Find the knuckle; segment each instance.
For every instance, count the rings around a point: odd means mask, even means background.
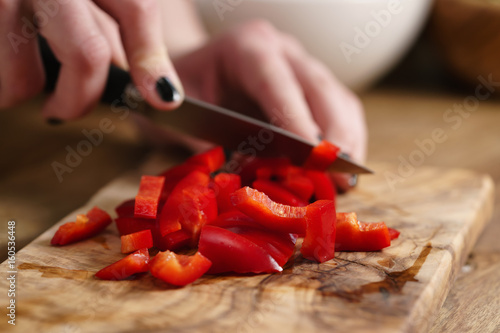
[[[99,35],[92,35],[79,45],[75,51],[73,55],[74,60],[79,67],[84,70],[88,71],[92,71],[96,68],[99,68],[103,66],[108,66],[108,63],[111,58],[111,52],[110,47],[107,41],[103,36]]]
[[[241,26],[240,30],[243,36],[243,37],[256,38],[267,40],[276,41],[278,35],[277,31],[272,24],[265,20],[261,19],[256,19],[245,23]]]

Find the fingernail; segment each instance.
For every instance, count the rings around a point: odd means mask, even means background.
[[[50,117],[52,118],[47,118],[46,120],[49,125],[55,126],[63,124],[63,120],[62,120],[58,118]]]
[[[166,77],[161,77],[156,83],[156,89],[161,99],[166,102],[171,102],[176,101],[180,99],[180,95],[179,93],[170,80]]]
[[[355,187],[357,185],[358,181],[358,175],[356,174],[352,174],[350,178],[348,180],[348,185],[351,187]]]

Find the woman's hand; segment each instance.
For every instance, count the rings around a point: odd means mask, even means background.
[[[104,90],[110,63],[130,70],[134,82],[148,102],[158,109],[173,109],[180,104],[183,94],[180,82],[170,60],[165,46],[160,11],[156,0],[89,0],[79,1],[57,0],[49,1],[27,0],[0,0],[0,109],[12,106],[39,93],[44,88],[45,78],[38,46],[38,34],[45,37],[56,57],[62,65],[56,89],[47,101],[42,112],[44,118],[61,119],[72,119],[83,115],[97,103]]]
[[[239,110],[254,101],[258,106],[274,124],[297,134],[314,143],[323,138],[337,145],[355,160],[365,161],[367,134],[362,105],[356,96],[333,77],[326,67],[308,54],[295,39],[280,32],[264,21],[255,21],[241,26],[215,39],[199,49],[174,61],[187,94],[215,104],[220,104]],[[349,185],[350,177],[343,175],[335,175],[337,183],[345,190]]]

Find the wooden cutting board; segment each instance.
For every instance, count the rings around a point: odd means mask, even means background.
[[[335,260],[320,264],[305,260],[297,253],[281,274],[245,276],[207,276],[184,288],[175,288],[146,274],[133,280],[114,282],[95,279],[94,272],[121,258],[119,236],[114,226],[95,238],[65,247],[51,247],[49,242],[58,226],[95,205],[111,212],[118,203],[135,195],[141,174],[161,172],[168,164],[156,155],[142,169],[116,179],[101,190],[83,207],[72,213],[17,253],[16,308],[16,327],[9,325],[4,314],[0,323],[0,331],[37,332],[133,332],[156,331],[185,332],[426,332],[445,298],[457,272],[492,214],[493,200],[493,184],[489,176],[463,170],[420,167],[392,190],[387,183],[385,171],[396,169],[382,164],[369,165],[378,172],[373,176],[365,176],[356,190],[339,197],[337,207],[339,211],[356,211],[361,219],[367,221],[383,221],[402,232],[391,247],[380,252],[366,253],[337,253]],[[6,276],[9,269],[5,261],[0,267],[2,290],[9,290]],[[5,294],[0,299],[0,306],[5,313],[9,300]]]

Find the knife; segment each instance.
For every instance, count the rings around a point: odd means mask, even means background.
[[[129,73],[111,64],[104,93],[102,97],[102,102],[110,104],[112,108],[122,108],[139,113],[147,117],[156,124],[161,124],[175,129],[190,135],[222,146],[228,149],[244,154],[265,157],[275,157],[282,156],[289,157],[293,163],[300,165],[306,160],[315,145],[292,133],[276,126],[221,107],[186,96],[184,101],[178,109],[171,111],[159,111],[154,109],[145,102],[133,85]],[[40,38],[40,45],[42,57],[46,73],[46,90],[51,91],[55,88],[60,65],[44,40]],[[355,174],[374,173],[369,169],[354,162],[345,154],[339,153],[338,158],[328,167],[331,171]]]

